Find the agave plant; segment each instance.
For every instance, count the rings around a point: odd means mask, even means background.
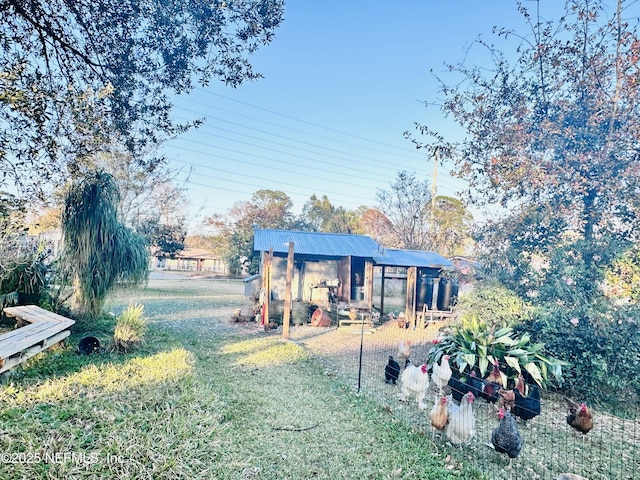
[[[452,327],[450,333],[443,335],[431,351],[430,362],[438,362],[440,357],[446,354],[450,356],[450,361],[457,366],[461,373],[474,370],[483,378],[491,366],[497,363],[506,368],[500,371],[503,385],[507,385],[508,378],[516,378],[521,373],[529,377],[544,389],[553,379],[560,384],[562,377],[562,368],[570,363],[553,357],[543,355],[544,343],[530,343],[530,335],[526,333],[519,337],[514,332],[513,327],[496,324],[491,325],[475,317],[471,317]]]

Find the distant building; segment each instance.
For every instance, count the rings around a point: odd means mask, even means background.
[[[230,271],[228,264],[219,256],[210,251],[205,249],[188,248],[177,253],[173,257],[159,256],[153,256],[151,260],[150,270],[164,270],[185,271],[200,272],[218,276],[228,276]]]

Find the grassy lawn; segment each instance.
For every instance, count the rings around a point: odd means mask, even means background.
[[[90,333],[107,345],[113,325],[78,326],[66,348],[36,357],[0,388],[0,475],[2,479],[148,478],[159,479],[257,479],[356,478],[360,479],[423,478],[437,479],[480,478],[437,450],[430,438],[394,418],[377,402],[354,393],[352,388],[326,370],[300,346],[263,333],[254,325],[230,324],[229,319],[235,308],[247,308],[242,282],[187,280],[152,280],[147,288],[114,295],[107,307],[119,314],[130,302],[143,303],[150,324],[143,347],[126,355],[107,352],[84,357],[74,352],[79,338]]]

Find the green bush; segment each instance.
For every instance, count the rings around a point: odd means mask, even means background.
[[[0,294],[18,293],[23,303],[32,303],[39,304],[47,295],[49,268],[46,261],[50,253],[41,244],[32,248],[12,249],[3,251],[5,256],[0,261]]]
[[[554,306],[539,310],[525,327],[531,334],[533,338],[545,341],[546,346],[558,356],[569,361],[572,368],[566,368],[564,390],[568,393],[591,401],[615,406],[622,396],[631,404],[635,405],[640,397],[640,378],[638,374],[638,361],[640,357],[640,308],[632,304],[625,307],[615,306],[606,301],[601,301],[582,311],[572,311],[560,306]]]
[[[144,306],[140,304],[132,304],[127,307],[117,319],[114,334],[114,350],[126,352],[131,348],[140,344],[143,340],[144,333],[146,328],[146,320],[143,315]]]
[[[443,335],[431,352],[429,363],[438,362],[441,356],[448,354],[452,363],[457,366],[461,373],[468,369],[473,370],[482,377],[486,376],[492,365],[497,361],[501,366],[502,383],[506,386],[509,379],[515,380],[521,372],[545,389],[552,382],[560,383],[562,377],[562,367],[568,365],[564,361],[543,354],[546,346],[542,343],[532,343],[528,332],[518,336],[512,327],[495,323],[488,323],[472,317],[462,319],[460,323],[452,326],[450,332]]]
[[[477,284],[472,291],[460,296],[458,304],[458,309],[461,313],[461,318],[465,319],[477,318],[481,318],[492,324],[508,325],[511,326],[521,323],[532,316],[533,308],[507,288],[494,281],[489,281]]]

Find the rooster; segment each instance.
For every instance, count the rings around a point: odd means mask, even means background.
[[[389,355],[387,364],[385,367],[385,383],[396,385],[396,382],[398,378],[400,370],[400,367],[397,361],[394,360],[393,356]]]
[[[401,392],[398,398],[402,401],[406,401],[409,396],[415,395],[418,403],[418,408],[422,410],[426,409],[427,407],[424,403],[424,399],[429,386],[429,381],[428,368],[427,364],[423,364],[419,367],[414,366],[409,362],[406,366],[400,377],[401,387]]]
[[[488,402],[492,403],[496,403],[499,397],[498,392],[499,389],[505,386],[503,383],[502,374],[499,369],[499,365],[496,360],[493,365],[493,369],[489,374],[483,381],[482,393],[482,397]]]
[[[572,400],[565,397],[569,409],[569,413],[566,418],[568,424],[577,431],[583,434],[583,441],[585,436],[593,427],[593,420],[591,412],[584,402],[579,404]]]
[[[520,373],[517,380],[514,388],[520,392],[521,396],[526,397],[528,394],[528,387],[526,383],[525,384],[524,376]]]
[[[494,429],[491,435],[491,442],[493,446],[498,453],[504,453],[508,455],[509,459],[509,468],[511,465],[511,461],[519,455],[523,445],[523,439],[510,412],[501,407],[498,412],[500,420],[498,427]]]
[[[432,429],[432,438],[434,438],[436,430],[443,432],[447,424],[449,416],[447,408],[448,397],[443,395],[441,396],[435,395],[434,404],[430,413],[430,417]]]
[[[399,341],[398,348],[398,353],[397,355],[400,360],[402,364],[406,365],[409,358],[411,354],[411,350],[410,348],[411,344],[410,340]]]
[[[475,433],[475,425],[476,419],[472,408],[472,404],[475,398],[472,392],[468,392],[463,397],[459,407],[453,403],[450,407],[449,416],[449,421],[445,430],[445,434],[452,444],[457,445],[468,443]]]
[[[531,392],[529,396],[523,396],[519,388],[514,388],[515,401],[515,405],[512,410],[512,414],[520,418],[525,422],[533,418],[541,413],[540,392],[538,385],[534,385],[531,389]]]
[[[444,355],[441,360],[439,365],[436,363],[433,365],[431,379],[432,383],[438,387],[440,395],[443,389],[448,383],[452,375],[452,371],[449,364],[449,355]]]

